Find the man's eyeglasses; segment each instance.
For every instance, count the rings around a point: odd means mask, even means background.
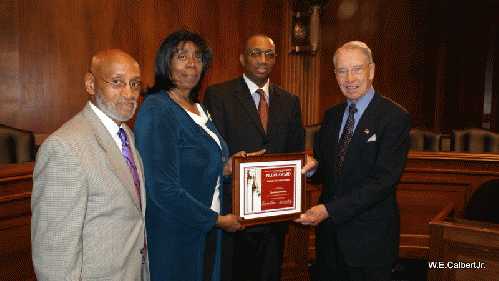
[[[278,55],[271,51],[268,51],[264,53],[262,51],[258,50],[254,50],[252,51],[247,53],[250,57],[255,58],[261,58],[262,54],[264,54],[266,59],[275,59],[277,56]]]
[[[94,73],[90,72],[93,75],[110,84],[113,89],[120,90],[124,89],[124,87],[128,84],[129,84],[132,91],[140,91],[142,83],[141,81],[129,81],[128,83],[123,80],[119,79],[114,79],[111,81],[109,81],[105,79]]]
[[[364,73],[364,70],[369,66],[360,66],[350,69],[350,70],[342,68],[336,69],[335,70],[336,75],[341,78],[343,78],[347,76],[348,72],[350,72],[354,75],[360,75]]]

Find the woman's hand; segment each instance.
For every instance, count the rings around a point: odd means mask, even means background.
[[[229,158],[224,167],[223,174],[223,176],[227,176],[232,174],[232,168],[233,170],[232,164],[234,156],[235,157],[243,156],[241,157],[251,156],[260,155],[265,153],[266,149],[262,149],[262,150],[255,152],[251,153],[247,153],[244,151],[240,151],[229,157]]]
[[[238,230],[243,230],[245,226],[240,225],[238,217],[232,214],[227,214],[229,215],[221,216],[219,215],[218,219],[215,225],[215,226],[223,229],[229,232],[234,232]]]

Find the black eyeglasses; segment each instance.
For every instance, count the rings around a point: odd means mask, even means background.
[[[132,91],[140,91],[142,83],[141,81],[129,81],[128,83],[123,80],[119,79],[115,79],[111,81],[109,81],[92,72],[89,72],[93,75],[110,84],[113,89],[120,90],[124,89],[124,87],[128,84],[129,84]]]
[[[262,51],[258,50],[254,50],[252,51],[247,53],[250,57],[255,58],[261,58],[262,54],[264,54],[266,59],[274,59],[278,56],[272,51],[268,51],[263,53]]]

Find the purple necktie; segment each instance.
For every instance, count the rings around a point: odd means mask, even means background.
[[[128,166],[133,178],[136,189],[137,195],[138,195],[139,205],[141,205],[141,204],[140,181],[138,172],[135,163],[133,155],[130,149],[130,145],[127,138],[123,128],[120,128],[118,134],[118,135],[122,142],[122,153]]]
[[[122,153],[128,166],[133,178],[139,202],[139,206],[141,206],[141,202],[140,183],[139,175],[136,167],[133,155],[131,151],[129,142],[123,129],[124,128],[120,128],[118,134],[118,135],[122,142]],[[145,238],[144,239],[144,247],[141,251],[142,255],[142,263],[144,264],[147,253],[147,248]]]
[[[337,171],[338,175],[340,174],[342,169],[345,156],[354,131],[354,115],[357,111],[355,104],[351,104],[349,107],[349,114],[347,120],[343,129],[343,131],[338,144],[338,152],[337,167]]]

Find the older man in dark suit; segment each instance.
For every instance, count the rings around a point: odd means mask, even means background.
[[[348,100],[326,111],[321,128],[315,140],[314,155],[319,163],[314,177],[325,184],[318,205],[311,208],[297,221],[305,224],[318,225],[316,235],[317,257],[321,280],[390,280],[391,266],[397,257],[399,242],[400,217],[396,197],[396,188],[405,166],[408,151],[411,120],[409,113],[399,105],[379,94],[372,86],[375,68],[370,49],[363,42],[353,41],[344,45],[335,52],[334,59],[336,76],[341,90]]]
[[[255,152],[265,149],[269,154],[300,152],[304,150],[304,132],[301,120],[300,103],[298,97],[276,85],[269,82],[269,76],[274,65],[276,56],[274,44],[270,38],[264,35],[255,35],[248,39],[240,56],[240,61],[244,68],[244,75],[234,80],[214,85],[207,88],[204,101],[218,130],[228,145],[230,156],[239,151]],[[223,254],[223,280],[257,280],[280,280],[280,269],[282,262],[284,248],[285,224],[279,223],[261,226],[247,227],[245,231],[234,234],[233,259],[230,238],[224,241],[226,251]],[[224,184],[224,214],[231,213],[232,199],[232,187],[230,182]]]

